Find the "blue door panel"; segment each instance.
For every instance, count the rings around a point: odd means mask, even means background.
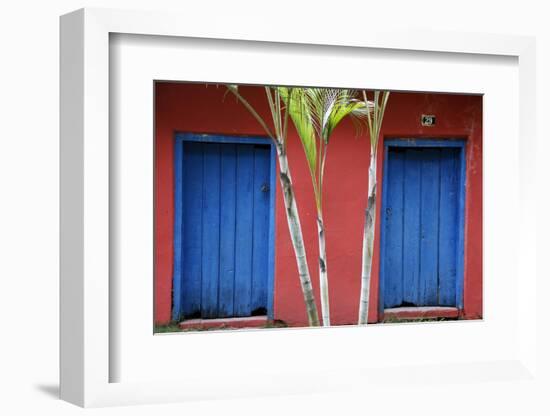
[[[440,223],[439,236],[439,304],[442,306],[454,306],[456,303],[456,288],[457,264],[456,259],[458,255],[458,242],[456,226],[459,222],[459,183],[460,163],[455,151],[447,149],[441,149]]]
[[[220,148],[221,158],[221,186],[223,202],[220,211],[220,263],[218,312],[220,317],[226,317],[233,316],[234,306],[235,260],[235,226],[236,210],[237,190],[236,186],[237,182],[236,169],[237,165],[236,154],[236,146],[233,144],[225,144]]]
[[[237,174],[238,180],[237,184],[236,229],[235,289],[234,304],[234,316],[245,316],[250,314],[252,279],[252,247],[253,231],[254,209],[253,201],[254,171],[254,145],[241,145],[237,147]]]
[[[420,273],[420,217],[421,209],[420,202],[421,166],[422,150],[412,150],[405,152],[404,193],[404,222],[407,226],[403,230],[403,303],[408,304],[419,304],[419,292],[418,292]],[[392,301],[395,304],[400,304],[399,299]]]
[[[271,185],[273,178],[270,146],[266,145],[229,142],[208,136],[185,136],[184,140],[176,142],[176,177],[174,287],[174,319],[239,317],[268,313],[268,304],[270,273],[269,267],[272,245],[270,241],[272,208]]]
[[[421,163],[421,182],[420,203],[421,207],[420,232],[420,268],[419,291],[419,301],[420,305],[437,305],[438,289],[438,236],[439,214],[439,149],[426,149],[422,151],[423,155]]]
[[[185,186],[183,194],[183,204],[185,214],[182,226],[183,233],[182,240],[182,270],[186,270],[182,275],[182,313],[187,316],[194,315],[200,310],[202,275],[202,221],[203,203],[202,198],[196,198],[195,195],[202,195],[203,185],[203,153],[201,144],[189,143],[185,148],[185,162],[183,166],[183,174]]]
[[[387,181],[392,192],[388,192],[387,199],[387,205],[385,209],[386,221],[386,228],[385,226],[387,252],[394,254],[387,257],[385,263],[385,301],[389,304],[400,304],[403,297],[403,207],[404,156],[404,152],[398,151],[388,161]]]
[[[446,148],[444,140],[420,146],[416,141],[409,147],[401,142],[387,148],[384,173],[382,233],[381,295],[384,308],[411,306],[460,306],[463,252],[460,247],[463,242],[463,220],[462,205],[464,188],[462,168],[463,147],[454,142]]]
[[[202,216],[202,273],[201,296],[201,318],[213,318],[218,316],[218,293],[219,271],[220,229],[220,183],[221,179],[220,170],[220,145],[215,143],[203,144],[203,178],[202,199],[203,203]],[[195,221],[195,212],[188,211],[189,217],[187,217],[188,221]],[[201,198],[200,193],[197,198]]]
[[[252,272],[253,276],[268,276],[268,252],[263,248],[268,240],[269,242],[269,226],[270,186],[270,153],[263,147],[255,146],[254,153],[254,186],[253,201],[254,207],[252,252],[253,256],[252,261]],[[267,280],[263,279],[252,279],[251,296],[251,302],[250,307],[253,313],[265,315],[267,302]]]

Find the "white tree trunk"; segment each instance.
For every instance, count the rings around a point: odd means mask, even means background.
[[[368,317],[369,297],[372,266],[373,252],[375,229],[376,203],[376,153],[372,152],[370,161],[369,172],[368,197],[367,206],[365,213],[365,219],[363,237],[362,262],[361,286],[358,325],[367,324]]]
[[[287,156],[283,149],[277,148],[280,171],[280,181],[283,192],[283,196],[290,235],[295,253],[300,281],[305,303],[310,326],[319,326],[319,319],[310,275],[306,255],[302,231],[289,168]]]
[[[323,326],[330,326],[330,313],[329,300],[328,277],[326,253],[325,234],[324,222],[321,214],[317,217],[319,247],[319,275],[321,299],[322,317]]]

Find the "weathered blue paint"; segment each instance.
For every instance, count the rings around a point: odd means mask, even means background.
[[[274,319],[274,306],[273,308],[274,300],[273,292],[274,284],[275,256],[275,228],[276,184],[277,186],[276,177],[276,151],[275,146],[272,145],[270,149],[270,173],[271,171],[270,186],[271,192],[268,193],[270,198],[269,203],[270,210],[269,221],[269,233],[268,237],[269,245],[268,267],[267,298],[267,315],[269,319]]]
[[[384,141],[385,147],[395,147],[418,148],[424,148],[428,147],[439,148],[458,148],[463,150],[465,146],[465,143],[464,139],[457,138],[439,139],[410,138],[401,138],[399,139],[388,139]]]
[[[236,137],[180,133],[175,136],[175,193],[174,276],[173,319],[193,317],[212,318],[266,314],[273,317],[273,306],[275,173],[274,150],[268,138],[256,137]]]
[[[181,280],[180,311],[185,316],[189,316],[200,310],[202,287],[202,233],[203,223],[202,219],[203,205],[202,195],[203,189],[203,149],[200,143],[184,143],[182,155],[182,169],[181,174],[176,171],[176,187],[181,182],[183,200],[181,212],[182,218],[182,252],[176,252],[174,256],[181,255],[181,274],[177,277]],[[193,215],[193,221],[186,220],[186,215]]]
[[[386,236],[386,243],[387,253],[384,258],[386,278],[384,279],[385,287],[385,295],[386,303],[394,305],[400,303],[403,296],[403,266],[402,262],[403,256],[403,190],[404,168],[404,152],[393,152],[388,160],[388,171],[386,172],[389,189],[387,193],[387,205],[384,210],[386,219],[384,228]]]
[[[220,192],[221,188],[220,161],[220,145],[216,143],[202,143],[203,153],[203,176],[202,199],[203,203],[202,218],[202,262],[201,311],[201,318],[218,318],[218,285],[220,273],[219,257],[220,247]],[[196,212],[184,211],[184,224],[196,220]],[[195,198],[202,198],[199,193]]]
[[[238,180],[237,187],[236,232],[235,283],[234,306],[234,316],[245,316],[251,312],[252,265],[252,252],[253,248],[252,241],[253,237],[254,203],[253,197],[254,153],[253,145],[239,145],[237,148],[237,176]]]
[[[405,153],[404,192],[404,224],[407,224],[403,231],[403,243],[404,247],[403,256],[403,301],[412,304],[419,304],[419,295],[418,291],[420,275],[420,247],[417,229],[420,229],[420,214],[421,206],[420,202],[421,184],[421,164],[422,150],[418,149],[409,151]]]
[[[452,306],[456,305],[456,288],[457,262],[456,264],[458,240],[456,230],[458,224],[459,202],[458,196],[460,175],[460,162],[456,151],[449,149],[442,149],[441,152],[440,208],[439,253],[439,298],[438,303],[443,306]]]
[[[438,289],[438,262],[439,258],[438,245],[439,223],[439,185],[440,181],[439,150],[430,148],[422,149],[421,174],[420,211],[421,215],[419,235],[420,243],[420,264],[419,297],[420,305],[437,305]]]
[[[465,239],[465,235],[464,231],[465,227],[465,210],[466,188],[466,149],[464,144],[461,150],[460,167],[460,173],[459,184],[460,190],[458,195],[459,202],[458,206],[459,226],[459,231],[457,243],[457,250],[456,255],[458,260],[457,263],[457,276],[463,278],[457,278],[456,285],[456,306],[462,310],[464,302],[463,292],[464,288],[464,261]]]
[[[461,140],[392,139],[385,141],[384,155],[385,159],[382,199],[380,283],[380,313],[385,308],[404,306],[462,306],[464,247],[465,149],[465,142]]]
[[[388,145],[384,145],[384,149],[382,169],[382,194],[380,222],[380,242],[379,281],[379,288],[378,292],[379,296],[378,303],[378,313],[381,318],[383,315],[384,307],[385,279],[382,277],[386,275],[386,270],[384,258],[385,258],[386,236],[387,232],[386,227],[386,223],[385,216],[386,218],[387,197],[386,184],[388,180],[389,172],[388,159],[389,149]],[[387,140],[384,141],[387,144]]]
[[[179,277],[173,279],[172,320],[178,320],[182,313],[181,306],[181,287],[182,255],[182,235],[183,231],[182,224],[183,219],[182,216],[183,180],[176,180],[181,174],[175,174],[174,205],[175,212],[174,219],[174,256],[173,271],[174,275]],[[175,154],[174,165],[174,172],[182,172],[183,150],[183,141],[175,141],[174,154]]]
[[[254,214],[253,218],[252,259],[252,276],[267,276],[268,260],[268,254],[264,247],[269,237],[269,209],[271,189],[270,176],[270,151],[264,146],[256,146],[254,148],[254,170],[253,177],[254,181],[253,188],[253,210]],[[267,279],[252,279],[251,296],[251,310],[263,315],[267,313]]]
[[[233,315],[234,301],[235,259],[235,226],[237,191],[236,186],[237,182],[236,169],[237,165],[236,152],[236,146],[233,144],[225,144],[221,146],[221,188],[223,191],[224,202],[221,207],[220,218],[220,268],[219,291],[219,312],[221,316],[229,316]]]
[[[176,133],[176,141],[181,140],[188,142],[211,143],[222,143],[245,144],[253,144],[266,145],[273,146],[271,139],[267,137],[249,136],[229,136],[208,134],[190,133]]]

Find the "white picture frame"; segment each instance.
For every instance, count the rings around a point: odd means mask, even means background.
[[[239,34],[234,30],[235,22],[220,22],[215,26],[204,26],[202,19],[177,14],[97,9],[83,9],[61,17],[61,390],[61,398],[84,407],[130,404],[291,393],[309,393],[355,389],[380,390],[401,376],[401,388],[420,383],[448,382],[476,383],[499,380],[538,383],[536,355],[537,337],[536,321],[530,318],[536,314],[536,283],[535,254],[536,243],[535,188],[531,179],[536,168],[535,103],[535,42],[533,38],[504,35],[387,30],[373,23],[368,33],[349,29],[329,38],[321,30],[290,27],[283,33],[271,24],[251,27]],[[236,381],[225,372],[236,367],[219,368],[205,363],[203,376],[198,367],[194,373],[172,379],[145,370],[144,377],[120,377],[114,370],[123,359],[124,349],[113,348],[113,340],[120,336],[113,321],[120,310],[115,294],[121,289],[108,278],[117,266],[116,253],[110,252],[113,228],[119,217],[113,215],[112,175],[118,168],[110,148],[110,136],[117,134],[110,119],[113,115],[109,54],[111,34],[161,36],[155,42],[171,39],[207,39],[251,43],[260,42],[276,43],[282,54],[294,44],[307,49],[329,44],[332,52],[340,50],[407,51],[411,54],[431,52],[433,60],[466,55],[474,64],[478,56],[506,56],[517,60],[520,106],[512,102],[510,107],[517,118],[519,131],[510,132],[519,146],[515,167],[510,174],[518,202],[510,207],[509,215],[520,219],[513,231],[518,242],[516,253],[506,260],[512,265],[506,293],[517,283],[511,325],[507,330],[497,319],[495,331],[513,331],[513,345],[506,345],[490,360],[488,351],[457,361],[441,355],[433,362],[419,359],[413,366],[398,362],[392,367],[385,361],[378,367],[352,354],[342,362],[334,360],[319,368],[297,366],[295,372],[284,367],[258,369],[257,363],[244,365],[242,377]],[[200,353],[212,337],[214,343],[233,335],[234,348],[249,342],[273,343],[283,332],[267,331],[260,340],[258,333],[212,334],[187,339],[193,353]],[[329,345],[334,356],[342,356],[349,340],[359,342],[371,328],[332,328],[331,336],[346,336],[348,341]],[[288,339],[310,345],[326,343],[327,330],[284,330]],[[384,351],[392,338],[424,331],[426,336],[433,337],[432,325],[402,325],[392,328],[392,335],[376,347]],[[161,348],[181,348],[186,339],[177,335],[155,337]],[[455,325],[454,332],[464,331],[466,337],[482,336],[483,326],[471,323]],[[386,86],[378,80],[377,88],[394,88],[387,74]],[[267,377],[264,383],[245,377],[259,374]],[[491,325],[491,310],[486,310],[484,322]],[[451,91],[448,87],[435,85],[433,89]],[[461,86],[457,92],[472,92],[466,86]],[[485,175],[484,193],[487,198],[487,180]],[[210,377],[221,372],[214,383]],[[520,269],[522,280],[516,279]],[[152,303],[152,283],[149,289]],[[152,138],[152,130],[145,133]]]

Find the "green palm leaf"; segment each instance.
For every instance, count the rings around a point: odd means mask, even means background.
[[[307,90],[308,102],[309,107],[314,119],[313,124],[317,131],[318,136],[327,144],[334,130],[345,117],[350,116],[353,118],[360,118],[364,115],[360,110],[366,107],[364,103],[356,98],[357,94],[356,90],[340,89],[312,88]]]
[[[306,89],[302,88],[297,88],[277,87],[283,101],[297,131],[305,152],[306,157],[311,174],[314,176],[317,169],[317,149],[314,126],[313,125],[313,118],[307,103]]]

